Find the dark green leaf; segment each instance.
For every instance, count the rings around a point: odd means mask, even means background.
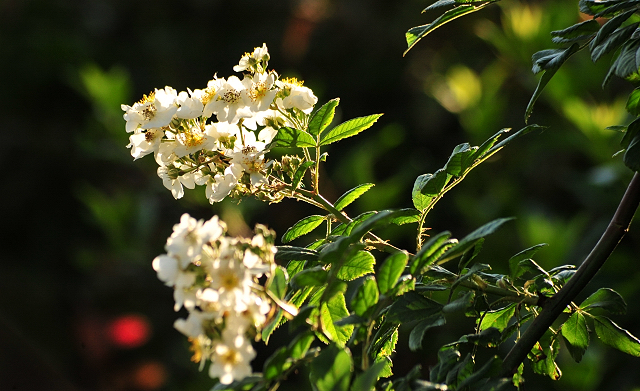
[[[475,152],[473,156],[474,160],[482,158],[489,150],[491,150],[494,145],[500,137],[504,134],[508,133],[512,129],[508,128],[503,128],[491,137],[484,142],[479,147]]]
[[[330,282],[332,283],[327,285],[324,292],[322,296],[323,301],[331,300],[335,295],[339,294],[343,294],[347,290],[348,286],[345,282],[335,279]]]
[[[291,286],[297,289],[307,286],[320,286],[324,285],[327,280],[328,272],[321,267],[323,266],[318,266],[303,270],[295,275],[291,279]]]
[[[631,114],[634,116],[640,116],[640,88],[635,88],[631,93],[628,98],[626,105],[626,110]]]
[[[527,270],[522,268],[520,265],[521,260],[529,259],[538,251],[543,247],[549,245],[545,243],[541,243],[526,249],[516,254],[509,259],[510,276],[514,281],[525,273]]]
[[[485,313],[480,324],[480,330],[484,330],[490,327],[493,327],[497,329],[501,332],[506,329],[510,320],[515,315],[516,307],[515,303],[507,306],[501,309],[494,311],[490,311]]]
[[[627,167],[634,171],[640,171],[640,134],[636,134],[631,140],[623,156],[623,161]]]
[[[310,320],[310,316],[316,311],[317,311],[317,307],[311,305],[307,305],[300,308],[298,314],[289,323],[289,329],[290,333],[294,332],[298,328],[302,326],[308,327],[310,324],[317,327],[317,319],[314,315],[313,320]],[[306,289],[311,289],[310,287]]]
[[[457,279],[456,280],[453,284],[451,288],[452,290],[460,284],[461,282],[466,280],[477,274],[481,271],[486,270],[490,270],[491,268],[490,266],[486,264],[482,264],[478,263],[479,264],[475,264]]]
[[[392,210],[386,210],[378,212],[374,215],[370,216],[359,225],[352,230],[349,236],[354,241],[359,241],[366,234],[377,227],[386,225],[395,218],[399,216],[405,216],[407,213],[406,209],[390,211]]]
[[[324,131],[331,123],[334,117],[336,108],[338,106],[340,99],[336,98],[329,101],[325,104],[313,114],[309,121],[308,130],[309,134],[316,137]]]
[[[624,12],[618,15],[604,23],[594,38],[590,43],[590,50],[599,45],[603,42],[630,17],[635,13],[635,9],[630,11]]]
[[[278,133],[273,140],[274,145],[278,147],[316,147],[316,142],[313,137],[309,134],[305,132],[298,129],[287,127],[283,127],[278,130]]]
[[[390,224],[401,225],[418,222],[420,218],[421,213],[417,210],[412,208],[406,208],[402,209],[397,210],[403,213],[395,217],[390,220]]]
[[[437,8],[454,5],[457,4],[457,0],[439,0],[429,6],[422,11],[423,13]]]
[[[595,330],[598,337],[600,338],[602,342],[619,350],[636,357],[640,357],[640,341],[626,330],[621,328],[611,320],[605,317],[597,316],[594,319]]]
[[[309,233],[312,231],[324,222],[326,217],[318,215],[313,215],[304,218],[297,222],[290,228],[286,231],[282,238],[282,243],[287,243],[299,237]]]
[[[438,383],[445,381],[446,377],[448,373],[456,364],[461,356],[459,351],[453,347],[450,346],[446,346],[439,349],[438,354],[438,364],[431,369],[430,374],[430,381]]]
[[[292,260],[287,263],[287,265],[286,270],[288,275],[291,277],[292,276],[303,270],[306,264],[306,261],[302,261]]]
[[[472,386],[479,381],[485,378],[492,377],[500,372],[502,364],[502,359],[497,356],[493,356],[490,360],[485,363],[478,371],[467,377],[459,383],[457,389],[461,390],[468,386]],[[488,384],[480,390],[486,391],[491,390],[497,391],[502,390],[505,385],[509,386],[509,379],[493,379],[492,384]]]
[[[638,71],[640,65],[637,58],[637,53],[640,46],[640,40],[636,39],[631,39],[624,44],[618,56],[611,67],[615,75],[622,78],[633,79],[633,76],[637,75]]]
[[[573,25],[565,29],[551,32],[552,41],[557,44],[574,42],[587,39],[595,34],[600,28],[600,24],[594,20],[590,19]]]
[[[445,169],[438,169],[433,175],[429,176],[424,176],[429,174],[422,175],[418,178],[422,178],[422,185],[420,189],[421,194],[429,196],[435,196],[440,193],[449,181],[451,177],[451,175],[447,173]]]
[[[451,233],[447,231],[444,231],[430,238],[421,248],[411,261],[410,272],[415,275],[424,273],[428,267],[432,265],[437,258],[450,248],[457,243],[457,239],[449,239]]]
[[[289,352],[288,352],[286,347],[282,346],[277,350],[269,357],[265,361],[263,369],[263,375],[266,380],[271,380],[276,378],[282,374],[286,370],[291,366],[291,362],[287,360],[289,356]]]
[[[467,267],[467,266],[479,253],[482,249],[485,240],[486,239],[482,238],[477,241],[475,245],[470,249],[465,252],[462,256],[459,263],[458,269],[461,270]]]
[[[377,282],[380,294],[385,294],[393,288],[402,274],[408,262],[408,254],[405,252],[397,252],[397,253],[390,255],[383,263],[377,272],[376,275]]]
[[[305,174],[308,169],[309,168],[315,164],[315,162],[313,161],[306,161],[299,166],[294,174],[292,181],[292,185],[291,183],[292,188],[297,189],[299,186]]]
[[[387,317],[389,321],[402,323],[411,321],[422,320],[442,310],[442,305],[435,301],[427,298],[415,292],[410,291],[398,298],[390,307],[387,313]]]
[[[445,345],[446,346],[450,346],[465,345],[470,344],[487,347],[492,347],[497,346],[501,339],[501,333],[495,328],[491,327],[481,331],[480,333],[463,335],[458,341]]]
[[[438,258],[438,264],[441,264],[451,259],[453,259],[461,255],[476,244],[482,238],[493,233],[503,224],[508,221],[513,220],[513,218],[501,218],[492,221],[480,227],[462,239],[454,246],[446,251],[443,255]]]
[[[471,374],[473,370],[473,361],[471,353],[468,353],[463,360],[459,362],[448,372],[445,380],[446,384],[450,385],[453,387],[457,388],[457,384],[463,380]]]
[[[311,261],[317,260],[319,255],[317,251],[305,248],[300,247],[286,246],[277,246],[277,251],[275,255],[275,260],[280,261],[292,261],[290,260],[302,261],[306,260]]]
[[[367,311],[378,303],[379,296],[379,292],[377,287],[375,278],[371,276],[365,279],[362,285],[359,286],[351,302],[351,306],[357,316],[363,317],[368,316]]]
[[[561,332],[566,341],[570,346],[569,351],[576,362],[580,362],[585,351],[589,344],[589,332],[584,315],[578,312],[574,312],[565,322],[562,326]]]
[[[405,32],[408,48],[404,53],[405,56],[411,48],[422,38],[439,27],[457,18],[480,10],[496,1],[487,1],[487,2],[474,5],[461,5],[445,12],[445,13],[429,24],[414,27]]]
[[[535,103],[545,87],[559,68],[568,58],[579,50],[580,50],[580,46],[576,42],[572,46],[566,49],[561,49],[539,52],[533,55],[534,64],[533,71],[535,73],[545,70],[528,104],[525,114],[525,122],[526,124],[533,110]]]
[[[493,153],[498,150],[502,148],[511,142],[518,138],[531,132],[532,131],[540,129],[546,129],[546,127],[533,124],[525,127],[519,130],[510,136],[493,146],[489,149],[488,154]]]
[[[629,39],[637,27],[639,23],[635,23],[635,24],[620,28],[611,34],[605,37],[603,41],[599,45],[590,45],[591,53],[591,57],[593,62],[597,61],[604,55],[619,48],[621,45]]]
[[[445,305],[442,309],[443,313],[450,313],[465,310],[472,304],[475,294],[473,291],[469,291],[461,295],[461,297]]]
[[[313,342],[315,338],[311,332],[306,332],[298,335],[291,342],[288,346],[288,351],[289,357],[293,360],[298,360],[304,357]]]
[[[369,183],[359,185],[343,194],[335,203],[335,208],[340,211],[350,204],[370,189],[376,185]]]
[[[409,337],[409,347],[412,351],[416,351],[422,348],[422,341],[424,337],[425,332],[430,328],[444,325],[446,323],[446,319],[442,313],[437,313],[421,321],[413,327]]]
[[[426,182],[432,177],[432,174],[423,174],[416,178],[412,191],[412,199],[414,207],[418,210],[421,211],[425,209],[429,206],[430,202],[434,197],[434,195],[426,195],[422,194],[421,190]]]
[[[590,312],[591,309],[597,308],[601,308],[615,314],[622,314],[626,313],[627,305],[623,298],[615,291],[609,288],[601,288],[591,295],[580,304],[580,308],[585,311]]]
[[[335,127],[328,131],[323,132],[320,139],[320,146],[324,146],[348,137],[353,136],[372,126],[383,114],[375,114],[369,116],[356,118],[345,122]]]
[[[350,353],[348,349],[331,344],[322,351],[310,364],[310,377],[311,383],[316,391],[347,391],[349,387],[353,365]]]

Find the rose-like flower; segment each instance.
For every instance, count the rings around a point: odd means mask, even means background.
[[[122,110],[125,111],[124,118],[127,122],[126,128],[127,132],[132,132],[139,128],[146,129],[160,128],[169,125],[174,115],[178,111],[178,106],[176,105],[177,93],[173,88],[167,86],[163,90],[156,90],[148,95],[144,95],[143,99],[131,106],[125,105],[121,105]]]
[[[236,380],[240,380],[251,374],[251,370],[250,361],[254,358],[256,354],[250,343],[243,335],[239,335],[226,328],[222,335],[222,341],[215,346],[212,362],[209,369],[209,375],[213,378],[218,378],[222,384],[229,384]]]

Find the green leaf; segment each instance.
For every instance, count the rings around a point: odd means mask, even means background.
[[[470,249],[465,252],[460,259],[458,267],[459,270],[466,268],[469,263],[477,256],[482,249],[485,239],[481,237],[481,239],[477,241],[475,245]]]
[[[308,132],[314,137],[316,137],[324,131],[331,123],[334,117],[336,108],[339,104],[340,98],[334,98],[326,103],[311,116],[308,127]]]
[[[503,128],[484,142],[479,147],[475,152],[473,156],[474,160],[482,158],[487,152],[491,150],[494,145],[503,134],[510,132],[511,128]]]
[[[602,342],[632,356],[640,357],[640,341],[626,330],[621,328],[607,317],[597,316],[594,318],[595,332]]]
[[[347,290],[348,286],[345,282],[335,279],[334,279],[327,286],[322,296],[322,300],[326,301],[332,299],[335,295],[339,294],[343,294]]]
[[[347,281],[351,281],[360,277],[374,272],[375,258],[370,252],[364,251],[358,251],[358,252],[345,261],[341,268],[337,271],[337,277],[342,280]]]
[[[511,142],[518,138],[531,132],[535,130],[542,129],[546,129],[546,127],[534,124],[525,127],[519,130],[505,139],[490,148],[487,154],[493,153],[502,148]]]
[[[409,256],[407,252],[397,252],[397,253],[390,255],[382,264],[376,274],[377,282],[380,294],[384,295],[393,288],[394,288],[398,280],[402,274],[407,264]]]
[[[321,267],[323,266],[318,266],[303,270],[295,275],[291,279],[291,286],[297,289],[307,286],[320,286],[324,285],[327,280],[328,272]]]
[[[463,143],[455,147],[444,168],[447,173],[455,177],[460,176],[469,166],[473,162],[472,158],[477,150],[477,148],[471,148],[468,143]]]
[[[408,30],[405,35],[408,47],[404,54],[405,56],[414,45],[422,38],[439,27],[457,18],[480,10],[485,7],[495,2],[496,1],[489,1],[475,5],[461,5],[447,11],[431,23],[424,25],[414,27]]]
[[[623,156],[623,161],[627,167],[634,171],[640,171],[640,133],[634,136],[631,140]]]
[[[479,264],[475,264],[463,274],[459,277],[456,280],[453,284],[451,288],[452,291],[455,287],[456,287],[462,282],[472,277],[472,276],[477,274],[478,272],[486,270],[490,270],[491,268],[490,266],[486,264],[482,264],[478,263]]]
[[[530,116],[532,114],[535,103],[545,87],[563,63],[572,55],[581,49],[579,44],[575,43],[567,49],[557,49],[545,50],[535,53],[532,58],[534,63],[533,70],[532,68],[533,73],[538,73],[543,70],[545,70],[530,100],[525,113],[525,123],[527,123]]]
[[[414,321],[418,320],[422,320],[441,311],[443,306],[439,303],[431,299],[425,297],[415,292],[411,291],[399,297],[390,307],[387,313],[387,317],[389,321],[402,323]]]
[[[637,79],[638,70],[640,66],[639,59],[635,57],[640,47],[640,39],[629,39],[622,47],[618,56],[612,65],[610,69],[616,76],[631,80]]]
[[[497,356],[494,356],[489,360],[476,372],[465,378],[459,382],[456,389],[461,390],[466,388],[464,387],[472,386],[476,383],[485,378],[494,376],[499,373],[502,365],[502,359]],[[492,379],[482,387],[478,391],[499,391],[504,390],[504,391],[513,389],[510,379],[501,378],[503,379]],[[475,387],[471,387],[471,389],[478,389]]]
[[[473,370],[473,361],[471,353],[468,353],[463,360],[457,363],[447,374],[445,381],[447,385],[450,385],[456,388],[458,383],[463,380],[471,374]]]
[[[361,317],[366,318],[368,310],[377,304],[379,299],[379,292],[377,287],[375,278],[369,276],[364,280],[363,284],[359,286],[351,302],[351,306],[356,314]]]
[[[374,229],[380,226],[387,224],[394,219],[399,216],[406,216],[408,210],[404,209],[398,210],[386,210],[378,212],[374,215],[370,216],[359,225],[352,230],[349,236],[353,242],[360,241],[365,234]]]
[[[307,260],[309,261],[313,261],[317,260],[319,256],[317,251],[301,247],[285,246],[277,246],[277,251],[275,255],[275,260],[280,261],[292,261],[290,260],[303,261]]]
[[[632,25],[627,26],[618,29],[606,37],[602,42],[597,45],[590,45],[591,55],[592,62],[598,61],[604,55],[617,49],[630,38],[637,27],[639,23],[635,23]],[[611,23],[615,18],[610,21]]]
[[[345,300],[343,293],[339,293],[330,300],[321,304],[320,314],[322,325],[322,330],[325,336],[331,341],[335,342],[340,346],[344,346],[349,339],[353,330],[353,325],[337,326],[334,323],[345,317],[349,316]]]
[[[313,215],[304,218],[297,222],[290,228],[286,231],[282,238],[282,243],[287,243],[299,237],[309,233],[319,226],[325,221],[326,217],[318,215]]]
[[[552,380],[558,380],[561,376],[561,372],[555,361],[555,359],[559,352],[560,345],[557,336],[549,330],[547,330],[540,340],[537,342],[529,353],[528,356],[532,363],[532,368],[535,373],[549,376]]]
[[[445,346],[440,348],[438,352],[438,364],[431,369],[429,378],[431,382],[435,382],[437,383],[445,381],[446,377],[449,372],[456,364],[461,356],[459,351],[453,347],[449,346]]]
[[[562,334],[566,341],[571,346],[569,349],[570,353],[576,362],[580,362],[585,351],[589,344],[589,331],[585,317],[579,312],[574,312],[564,323],[561,330]]]
[[[321,351],[323,352],[310,363],[310,380],[314,390],[319,391],[348,391],[351,377],[353,369],[353,363],[349,349],[332,344]]]
[[[510,276],[514,281],[521,276],[527,271],[520,266],[520,262],[526,259],[529,259],[543,247],[549,245],[545,243],[541,243],[533,246],[522,251],[516,254],[509,259]]]
[[[354,136],[372,126],[383,114],[375,114],[364,117],[360,117],[344,122],[328,131],[324,132],[321,136],[319,145],[324,146],[348,137]]]
[[[376,185],[371,183],[367,183],[363,184],[357,186],[343,194],[341,197],[339,197],[335,204],[335,208],[340,211],[353,202],[362,195],[370,189]]]
[[[315,164],[315,162],[313,161],[306,161],[299,166],[294,174],[291,185],[293,189],[297,189],[299,186],[305,174],[308,169],[309,168]]]
[[[421,321],[413,327],[409,337],[409,346],[410,350],[415,351],[421,349],[422,345],[422,341],[427,330],[433,327],[441,326],[446,323],[446,319],[442,313],[437,313]]]
[[[302,270],[303,270],[306,264],[306,261],[302,261],[292,260],[287,263],[286,269],[287,273],[290,277],[296,274]]]
[[[594,19],[600,17],[610,17],[621,11],[635,8],[640,1],[636,0],[628,0],[624,1],[616,0],[579,0],[579,7],[580,11],[589,15],[593,15]]]
[[[622,314],[626,313],[627,305],[623,298],[615,291],[609,288],[600,288],[581,303],[580,308],[585,311],[589,312],[595,308],[601,308],[615,314]]]
[[[493,327],[497,329],[502,332],[505,328],[506,329],[510,320],[515,314],[516,308],[516,303],[507,306],[501,309],[493,311],[486,312],[480,324],[480,330],[484,330],[488,328]]]
[[[589,47],[591,51],[597,46],[601,45],[605,40],[609,39],[610,35],[619,27],[630,17],[635,13],[635,10],[631,10],[623,13],[609,20],[603,24],[594,38],[590,43]]]
[[[449,239],[451,233],[447,231],[444,231],[430,238],[421,248],[412,259],[410,270],[411,274],[421,274],[425,272],[425,268],[429,267],[435,260],[438,257],[458,241],[454,239]]]
[[[289,353],[286,347],[282,346],[277,350],[269,357],[265,361],[263,368],[263,375],[266,380],[271,380],[276,378],[279,376],[291,366],[291,362],[287,360],[289,357]]]
[[[640,116],[640,88],[635,88],[631,93],[628,98],[626,105],[626,110],[631,114],[634,116]]]
[[[276,297],[280,299],[284,299],[287,287],[288,275],[286,269],[278,265],[276,267],[271,279],[268,288]]]
[[[434,175],[431,174],[424,174],[417,177],[414,183],[412,191],[412,199],[414,207],[418,210],[421,211],[425,209],[429,206],[430,202],[434,197],[433,195],[426,195],[422,194],[421,190],[426,182]]]
[[[452,176],[444,169],[439,169],[432,175],[428,177],[420,176],[424,177],[422,186],[420,187],[420,191],[423,195],[434,196],[440,193],[444,188],[449,181]]]
[[[493,233],[503,224],[508,221],[513,220],[513,218],[499,218],[483,225],[462,239],[454,246],[446,251],[443,255],[438,258],[438,264],[441,264],[447,261],[455,258],[461,255],[476,244],[482,238]]]
[[[315,338],[311,332],[306,332],[300,334],[296,336],[293,340],[288,346],[288,354],[292,360],[298,360],[303,358],[309,349]]]
[[[302,148],[316,147],[316,142],[310,134],[298,129],[288,127],[284,127],[279,129],[277,135],[274,137],[273,142],[276,147],[304,147]]]
[[[383,361],[378,361],[361,374],[357,376],[350,389],[352,391],[368,391],[373,390],[378,379],[380,375],[387,365],[387,363]]]
[[[591,19],[573,25],[565,29],[551,32],[552,40],[555,44],[570,43],[587,39],[594,35],[600,29],[600,25],[596,20]]]
[[[417,210],[412,208],[405,208],[398,211],[404,211],[404,213],[393,218],[390,220],[390,224],[401,225],[412,223],[415,223],[419,221],[421,213]]]
[[[474,291],[469,291],[461,295],[462,296],[457,299],[445,305],[442,309],[443,313],[448,313],[457,312],[462,310],[466,310],[473,302],[475,295]]]

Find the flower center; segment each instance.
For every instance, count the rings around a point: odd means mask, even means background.
[[[240,100],[240,92],[235,90],[229,90],[223,94],[222,98],[227,104],[231,104],[236,103]]]
[[[240,353],[233,349],[229,349],[226,353],[221,356],[222,362],[225,364],[235,365],[243,361]]]
[[[187,131],[187,132],[179,134],[180,140],[182,144],[188,147],[195,147],[200,145],[204,143],[205,136],[201,133],[197,132]]]

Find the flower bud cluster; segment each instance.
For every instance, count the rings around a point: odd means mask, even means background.
[[[256,235],[250,239],[225,237],[226,225],[215,216],[208,221],[197,220],[184,213],[179,224],[174,225],[172,235],[168,238],[165,248],[167,253],[154,258],[152,265],[158,276],[166,285],[174,287],[175,310],[185,307],[189,314],[186,319],[178,319],[174,324],[175,328],[189,338],[194,352],[193,360],[200,363],[202,369],[206,362],[210,360],[209,375],[225,385],[252,374],[250,363],[256,354],[251,344],[251,338],[256,336],[272,311],[272,302],[264,295],[264,288],[258,284],[258,278],[263,277],[269,278],[274,265],[273,258],[276,250],[274,244],[275,234],[260,224],[256,228]]]
[[[197,185],[206,186],[206,195],[211,203],[218,202],[228,196],[241,196],[247,193],[277,192],[269,178],[270,162],[265,161],[265,155],[269,150],[269,145],[282,127],[304,128],[317,99],[313,92],[295,79],[281,79],[275,71],[267,69],[270,57],[265,44],[242,57],[234,71],[243,73],[243,77],[214,78],[209,81],[206,88],[179,92],[168,86],[163,89],[156,89],[131,106],[122,105],[127,132],[132,133],[129,146],[134,160],[153,153],[158,166],[157,174],[176,199],[184,196],[184,187],[192,189]]]

